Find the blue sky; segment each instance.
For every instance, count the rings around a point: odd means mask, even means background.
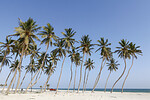
[[[111,47],[113,52],[116,46],[119,46],[118,42],[122,39],[126,39],[140,45],[143,52],[143,56],[139,56],[137,60],[135,60],[134,65],[129,76],[125,85],[125,88],[150,88],[150,78],[147,76],[150,76],[149,56],[150,56],[149,50],[150,50],[149,40],[150,34],[150,1],[148,0],[4,0],[0,2],[0,41],[5,41],[5,37],[10,34],[14,33],[14,27],[18,27],[18,18],[25,21],[30,17],[34,19],[40,27],[48,23],[52,23],[50,24],[55,28],[55,32],[58,36],[62,37],[61,32],[64,32],[64,28],[72,28],[77,32],[75,36],[76,40],[80,40],[83,35],[89,34],[90,38],[92,39],[92,43],[96,43],[99,38],[102,37],[107,38],[112,43]],[[100,68],[101,61],[99,53],[93,53],[91,57],[89,57],[95,61],[95,69],[90,72],[89,81],[87,87],[92,88],[95,80]],[[66,59],[64,66],[61,82],[60,83],[60,87],[68,87],[70,75],[70,63],[69,59]],[[116,60],[118,60],[120,64],[119,68],[117,72],[113,72],[108,83],[108,88],[110,88],[116,80],[121,74],[123,70],[124,66],[123,60],[117,57],[116,53],[114,56]],[[58,79],[60,70],[61,62],[59,62],[56,71],[53,75],[50,80],[50,86],[55,88],[57,84]],[[104,88],[105,83],[108,73],[107,66],[105,66],[102,73],[100,81],[97,88]],[[5,66],[3,71],[0,75],[0,83],[3,83],[9,71]],[[47,76],[43,75],[39,83],[34,86],[37,87],[43,85],[45,80],[46,80]],[[124,79],[124,76],[116,86],[116,88],[120,88]],[[25,88],[30,80],[30,74],[23,85]],[[131,64],[131,60],[127,60],[127,71]],[[77,79],[76,86],[78,86],[79,74],[79,69],[78,67]],[[23,62],[23,66],[27,64],[28,60],[26,57]],[[42,44],[42,50],[45,51],[45,46]],[[98,48],[96,46],[93,52]],[[22,70],[22,77],[24,73]],[[71,87],[74,85],[72,83]]]

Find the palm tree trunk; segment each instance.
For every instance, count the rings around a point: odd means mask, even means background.
[[[85,84],[86,74],[86,67],[85,69],[84,77],[83,88],[83,93],[84,91]]]
[[[74,84],[73,93],[75,91],[75,87],[76,77],[77,67],[76,65],[75,74],[74,80]]]
[[[20,66],[19,73],[18,79],[16,87],[15,92],[16,93],[20,83],[21,72],[21,68]]]
[[[85,84],[86,74],[86,67],[85,69],[84,79],[83,86],[83,93],[84,91]],[[86,54],[86,62],[87,60],[88,54]]]
[[[40,67],[33,77],[29,84],[28,85],[26,90],[25,93],[27,93],[27,91],[29,88],[32,82],[42,67],[43,67],[46,55],[49,47],[49,42],[47,45],[46,51],[44,57],[44,58]]]
[[[104,57],[101,64],[101,66],[100,71],[96,79],[92,92],[94,92],[95,89],[97,85],[100,78],[100,77],[103,67],[105,64],[103,66],[103,63],[105,59]]]
[[[87,77],[85,85],[85,90],[86,92],[86,87],[88,79],[89,73],[91,71],[88,71]]]
[[[46,88],[47,84],[48,83],[50,78],[52,74],[50,72],[50,76],[49,74],[47,80],[45,83],[42,89],[42,91],[44,87],[44,92],[46,92]]]
[[[32,80],[33,72],[31,72],[31,80]],[[32,87],[31,88],[31,93],[32,91]],[[31,81],[31,86],[32,84],[32,83]]]
[[[12,92],[14,87],[15,86],[16,78],[17,77],[15,77],[12,87]]]
[[[60,81],[62,73],[64,61],[65,61],[66,56],[65,56],[63,61],[60,74],[57,86],[56,93],[57,94]]]
[[[82,64],[81,63],[80,74],[80,78],[78,87],[78,91],[76,92],[79,92],[81,82],[82,76],[82,69],[84,57],[85,53],[83,53]]]
[[[71,69],[70,67],[71,72],[70,83],[69,81],[68,91],[69,93],[70,84],[71,86],[72,76],[73,72],[72,71],[72,61],[71,63]]]
[[[39,71],[38,74],[37,74],[35,79],[36,81],[40,73]]]
[[[110,72],[108,76],[106,81],[104,93],[105,91],[106,93],[106,89],[109,77],[110,77],[111,71]]]
[[[50,74],[47,81],[47,83],[46,81],[44,92],[46,92],[46,88],[47,84],[48,83],[51,76]]]
[[[2,91],[3,94],[5,87],[7,84],[7,82],[11,74],[11,70],[7,77],[3,88]]]
[[[0,68],[1,69],[0,72],[2,71],[2,67],[4,63],[6,56],[6,51],[5,51],[3,60],[2,61]]]
[[[20,60],[17,66],[16,70],[12,79],[6,92],[6,94],[9,94],[10,89],[14,79],[16,77],[17,71],[19,67],[21,64],[24,54],[24,50],[23,48],[21,55]]]
[[[27,73],[27,70],[20,84],[19,89],[21,88],[21,84],[22,85]]]
[[[112,88],[111,93],[113,92],[113,89],[117,82],[121,79],[125,72],[126,68],[126,59],[124,57],[124,60],[125,66],[123,71],[121,75],[118,79],[114,84]]]
[[[132,57],[132,63],[130,69],[128,71],[127,76],[126,76],[122,86],[122,94],[123,92],[123,88],[127,78],[133,65],[134,57]]]

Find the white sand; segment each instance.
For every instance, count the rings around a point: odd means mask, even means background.
[[[67,91],[62,90],[60,91],[56,94],[54,93],[56,92],[48,91],[44,93],[38,93],[32,92],[34,93],[20,94],[13,94],[5,95],[0,93],[0,100],[150,100],[150,93],[122,93],[116,92],[112,93],[106,92],[107,93],[101,92],[96,92],[92,93],[89,91],[84,92],[86,93],[79,92],[81,93],[72,93],[74,92],[67,93]]]

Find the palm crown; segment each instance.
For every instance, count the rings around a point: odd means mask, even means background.
[[[129,49],[131,53],[131,55],[137,59],[137,55],[135,54],[142,55],[142,51],[140,49],[139,50],[140,46],[134,46],[137,44],[133,44],[132,41],[129,45]]]
[[[91,55],[91,50],[95,48],[93,48],[91,47],[95,44],[91,44],[91,41],[93,41],[89,39],[89,35],[86,35],[82,37],[80,42],[81,44],[81,46],[77,47],[82,49],[80,50],[84,53],[88,53],[87,54]]]
[[[106,58],[108,61],[111,56],[112,56],[111,49],[111,48],[107,46],[111,45],[111,43],[108,43],[108,39],[107,38],[105,42],[104,38],[100,38],[100,40],[98,40],[98,43],[100,44],[95,44],[100,47],[96,50],[96,52],[100,50],[100,56],[101,54],[102,58]]]
[[[121,47],[117,47],[115,48],[119,49],[114,52],[118,54],[118,57],[122,58],[126,58],[124,59],[129,58],[130,60],[131,56],[130,58],[131,54],[131,53],[129,49],[129,41],[122,39],[120,43],[119,41],[119,43]]]
[[[91,61],[90,57],[85,63],[84,66],[86,66],[86,69],[89,69],[89,71],[94,68],[94,64],[93,66],[94,63],[92,59]]]
[[[119,62],[114,60],[116,59],[112,58],[111,58],[109,62],[108,64],[107,62],[108,70],[113,71],[114,70],[115,71],[119,68],[116,66],[121,65],[117,63]]]
[[[62,32],[62,33],[64,36],[64,38],[62,38],[62,41],[66,41],[64,43],[64,47],[68,49],[71,47],[73,47],[74,43],[76,42],[75,39],[71,38],[75,35],[76,32],[73,30],[71,29],[73,28],[68,28],[70,29],[65,29],[65,32],[67,33]]]
[[[46,45],[50,44],[52,47],[52,40],[53,38],[56,42],[57,38],[57,37],[53,31],[54,31],[54,29],[50,24],[49,22],[47,25],[48,26],[43,26],[43,31],[42,31],[39,33],[37,34],[39,35],[43,36],[41,37],[44,38],[41,42],[41,44],[45,43]]]

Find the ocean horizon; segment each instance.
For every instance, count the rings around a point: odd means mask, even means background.
[[[129,89],[125,88],[127,89],[123,89],[124,91],[122,92],[134,92],[137,93],[135,92],[142,93],[150,93],[150,89],[131,89],[127,88]],[[121,88],[117,88],[119,89],[113,89],[113,92],[121,92],[123,90]],[[104,91],[104,88],[96,88],[95,91]],[[67,90],[69,89],[67,88],[59,88],[59,90]],[[92,91],[92,88],[87,88],[86,91]],[[110,92],[111,91],[110,87],[109,89],[106,89],[106,92]],[[34,89],[41,89],[39,88],[31,88]],[[82,88],[81,87],[80,91],[84,90]],[[68,90],[73,90],[73,88],[71,88]],[[77,88],[74,90],[79,90]],[[54,87],[53,89],[55,89]]]

